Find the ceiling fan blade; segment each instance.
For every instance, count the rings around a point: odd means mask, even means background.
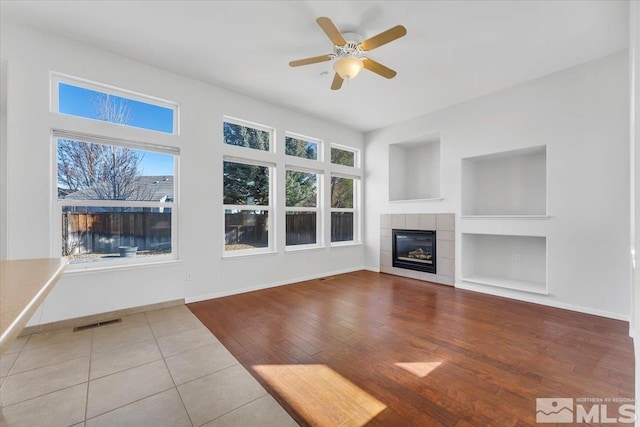
[[[338,46],[342,46],[347,43],[341,33],[330,19],[326,17],[319,17],[316,21],[323,30],[327,35],[334,45]]]
[[[406,28],[400,25],[394,27],[368,39],[362,42],[360,45],[361,48],[366,51],[370,51],[376,48],[395,40],[404,36],[407,32]]]
[[[295,67],[305,65],[329,61],[332,59],[332,56],[327,54],[328,55],[324,55],[297,60],[296,60],[289,62],[290,67]]]
[[[337,73],[336,72],[331,86],[331,90],[336,90],[340,89],[344,81],[343,78]]]
[[[363,64],[364,68],[377,74],[388,79],[395,77],[397,73],[393,70],[369,58],[364,58]]]

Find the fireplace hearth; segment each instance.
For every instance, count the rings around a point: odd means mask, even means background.
[[[436,274],[436,232],[431,230],[416,230],[392,229],[393,242],[392,265],[394,267],[420,271]]]

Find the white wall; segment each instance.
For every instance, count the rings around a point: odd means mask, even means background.
[[[278,254],[222,259],[222,115],[229,115],[274,127],[280,144],[286,130],[361,149],[364,137],[358,132],[218,88],[69,40],[36,32],[21,26],[3,23],[0,36],[3,59],[7,59],[10,72],[8,84],[7,136],[9,192],[8,221],[11,232],[7,239],[9,258],[25,258],[59,256],[52,247],[51,240],[53,225],[50,219],[52,208],[52,168],[55,154],[50,141],[50,128],[68,128],[83,122],[81,131],[92,133],[114,132],[108,124],[63,116],[49,112],[49,71],[55,71],[177,102],[180,107],[181,133],[178,138],[157,137],[160,143],[173,142],[180,146],[180,259],[178,263],[106,271],[65,274],[29,324],[44,323],[102,312],[182,298],[189,300],[232,293],[306,278],[363,268],[363,245],[358,245],[284,254],[281,242]],[[192,272],[193,281],[186,281],[186,272]]]
[[[629,59],[630,81],[631,87],[629,99],[630,103],[630,135],[631,189],[630,193],[631,203],[630,211],[631,215],[631,232],[632,248],[635,252],[635,263],[632,273],[633,285],[630,294],[633,304],[631,334],[634,338],[635,360],[635,378],[636,402],[640,402],[640,353],[639,349],[640,337],[640,270],[637,266],[640,261],[640,254],[638,254],[640,238],[640,113],[640,2],[630,2]],[[636,426],[640,426],[640,405],[636,404]]]
[[[456,212],[456,285],[479,291],[628,320],[630,313],[629,301],[630,287],[629,230],[628,53],[622,52],[572,68],[493,94],[369,133],[365,137],[366,188],[365,192],[366,238],[365,258],[370,269],[379,269],[379,215],[383,213]],[[523,220],[460,219],[461,158],[547,145],[548,220]],[[546,236],[548,247],[548,296],[461,282],[461,233],[477,233]],[[389,167],[387,160],[388,145],[438,131],[441,139],[443,201],[389,203],[387,197]]]
[[[7,235],[7,165],[7,135],[6,131],[7,127],[6,104],[7,90],[7,61],[0,58],[0,261],[7,258],[7,253],[6,238],[1,237]]]

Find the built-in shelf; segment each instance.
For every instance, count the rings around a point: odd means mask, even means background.
[[[436,133],[409,141],[389,144],[389,201],[410,201],[441,200],[440,134]]]
[[[526,236],[462,233],[462,280],[475,283],[509,289],[543,294],[547,294],[547,260],[546,237],[540,236]]]
[[[522,149],[466,158],[462,159],[462,217],[501,217],[538,218],[547,216],[546,146],[539,146]]]
[[[507,279],[497,276],[493,276],[473,275],[475,276],[462,277],[462,280],[468,282],[484,285],[534,293],[544,294],[548,294],[545,284],[543,283],[528,281]]]

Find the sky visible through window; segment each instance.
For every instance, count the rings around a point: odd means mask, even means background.
[[[173,133],[174,113],[172,109],[114,95],[108,95],[109,108],[115,109],[125,104],[128,111],[127,120],[123,125],[157,131],[165,133]],[[105,93],[60,82],[58,86],[59,90],[59,104],[58,109],[60,113],[96,120],[111,121],[95,106],[100,99],[105,100]],[[173,156],[153,152],[145,151],[140,164],[141,176],[156,176],[167,175],[172,176],[174,173]]]

